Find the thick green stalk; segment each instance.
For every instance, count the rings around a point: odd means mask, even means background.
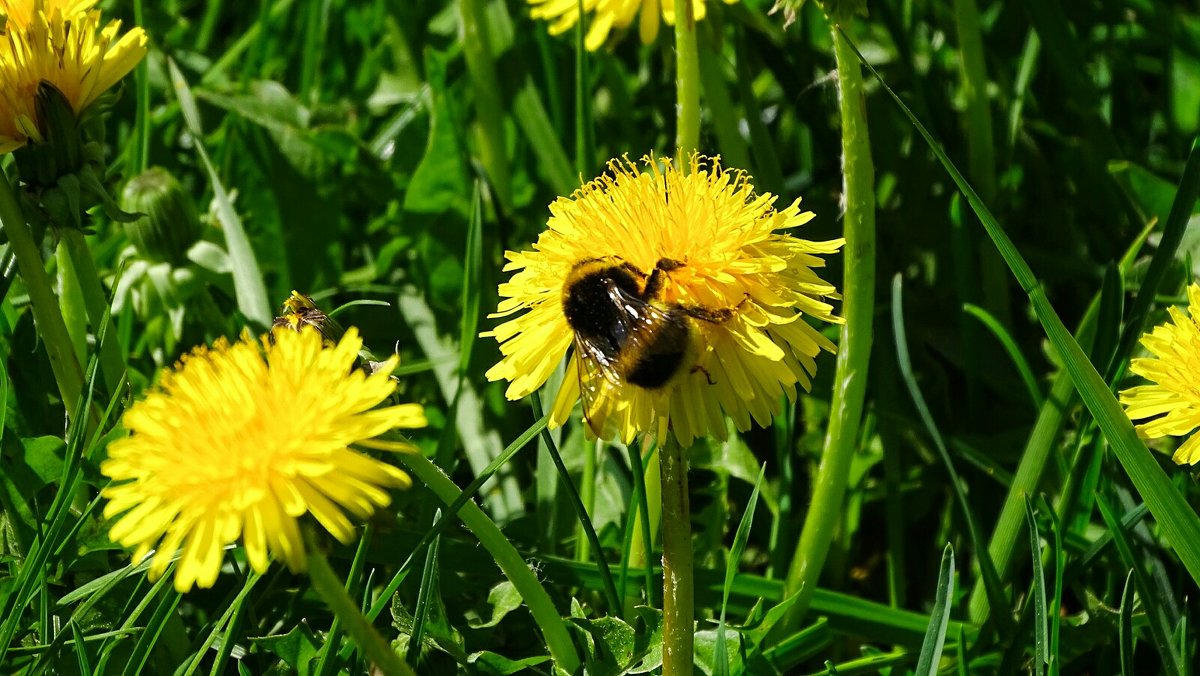
[[[677,150],[682,170],[687,171],[689,157],[699,146],[700,109],[699,102],[700,79],[695,17],[692,0],[673,0],[675,9],[676,64],[677,104]]]
[[[487,34],[483,7],[480,0],[459,0],[458,5],[461,44],[463,48],[473,89],[477,123],[480,131],[480,158],[499,202],[507,211],[512,205],[511,178],[507,159],[504,124],[504,104],[498,88],[499,82]]]
[[[68,229],[63,232],[63,240],[69,259],[82,293],[86,312],[98,345],[100,366],[109,390],[115,390],[124,376],[126,366],[113,324],[109,322],[110,305],[89,248],[82,232],[74,229]]]
[[[309,578],[314,588],[344,627],[354,642],[378,671],[389,676],[415,676],[415,672],[404,662],[361,612],[358,604],[351,598],[342,582],[332,570],[317,544],[309,540],[307,548],[307,563]]]
[[[814,482],[812,499],[785,583],[785,596],[800,594],[784,623],[788,628],[797,628],[809,605],[841,514],[851,461],[856,450],[864,402],[873,328],[875,273],[875,227],[874,172],[869,141],[861,71],[855,54],[835,24],[832,30],[837,66],[843,154],[845,218],[843,313],[846,321],[841,330],[830,419],[821,459]]]
[[[663,676],[692,676],[694,644],[693,554],[687,476],[688,466],[685,451],[672,436],[661,448],[662,529],[663,551]]]
[[[495,524],[475,503],[469,501],[458,511],[458,517],[469,528],[512,583],[528,607],[543,636],[551,655],[559,667],[567,673],[574,673],[581,663],[565,624],[551,598],[521,555]],[[420,454],[398,454],[397,458],[440,499],[448,505],[453,504],[462,491],[437,466]]]
[[[65,325],[49,276],[46,272],[37,245],[34,241],[6,175],[0,170],[0,225],[9,238],[11,250],[17,260],[19,271],[27,289],[34,318],[41,338],[44,342],[58,388],[69,419],[75,420],[83,388],[84,376]]]

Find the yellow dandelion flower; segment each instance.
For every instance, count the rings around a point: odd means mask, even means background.
[[[37,13],[41,12],[49,16],[57,12],[64,16],[71,16],[88,12],[97,4],[99,0],[0,0],[0,16],[6,21],[2,30],[22,30],[28,27],[32,22]]]
[[[493,318],[520,314],[485,334],[497,338],[504,358],[485,374],[491,380],[510,380],[505,396],[517,400],[540,388],[573,345],[571,361],[551,412],[550,427],[562,426],[582,392],[585,418],[596,435],[630,441],[641,431],[663,440],[670,431],[684,447],[702,435],[724,438],[726,415],[744,432],[754,422],[765,427],[780,410],[781,395],[795,396],[797,384],[808,390],[820,350],[834,351],[834,345],[805,321],[805,316],[840,323],[827,299],[837,297],[835,288],[818,277],[823,255],[836,253],[845,240],[814,242],[784,232],[812,220],[813,213],[800,211],[800,200],[777,212],[773,195],[756,193],[745,173],[723,169],[717,160],[693,154],[687,175],[669,162],[643,157],[644,169],[627,159],[610,161],[607,173],[552,204],[548,226],[530,252],[507,252],[505,271],[517,271],[498,291],[503,298]]]
[[[304,569],[305,555],[298,519],[308,512],[339,541],[350,543],[356,532],[347,512],[361,521],[389,503],[388,488],[410,486],[410,478],[401,470],[353,450],[352,446],[399,451],[412,450],[410,445],[376,438],[393,429],[425,426],[424,410],[416,403],[374,408],[392,394],[396,382],[388,375],[397,363],[394,356],[383,371],[369,376],[355,366],[362,341],[352,327],[335,347],[323,347],[321,334],[314,330],[274,330],[273,340],[256,341],[247,333],[237,342],[218,341],[211,349],[199,348],[162,376],[159,386],[125,412],[123,420],[131,435],[112,443],[100,470],[115,482],[102,492],[109,501],[104,510],[106,518],[116,517],[109,534],[114,541],[135,549],[134,560],[140,560],[156,549],[148,572],[153,580],[162,574],[178,550],[182,549],[174,580],[176,590],[213,586],[221,565],[224,547],[242,538],[250,567],[262,573],[273,554],[295,572]]]
[[[604,44],[613,30],[623,30],[629,27],[636,16],[640,15],[638,31],[643,44],[650,44],[657,36],[660,24],[659,15],[669,25],[674,25],[675,17],[674,0],[582,0],[584,12],[592,14],[585,38],[585,46],[590,51],[594,51]],[[549,32],[555,35],[560,34],[574,27],[579,21],[579,0],[529,0],[532,18],[550,21]],[[694,14],[697,22],[706,16],[706,0],[692,0]],[[738,0],[724,0],[728,5]]]
[[[114,20],[101,28],[100,11],[91,9],[95,1],[45,0],[0,0],[0,13],[6,17],[4,28],[0,30],[0,154],[10,152],[30,141],[40,142],[44,140],[37,116],[35,98],[39,85],[45,82],[59,90],[77,115],[129,73],[146,54],[147,36],[140,27],[120,35],[121,21]]]
[[[1136,426],[1140,434],[1150,439],[1191,434],[1200,424],[1200,315],[1200,285],[1193,283],[1188,288],[1189,307],[1187,316],[1175,306],[1168,309],[1170,320],[1142,336],[1141,343],[1156,357],[1132,359],[1130,370],[1153,383],[1132,387],[1121,392],[1120,399],[1131,421],[1148,420]],[[1194,465],[1200,462],[1200,434],[1193,434],[1174,452],[1173,459],[1176,463]]]

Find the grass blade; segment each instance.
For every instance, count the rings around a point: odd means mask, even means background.
[[[901,373],[920,416],[939,453],[951,482],[958,503],[967,526],[970,539],[978,560],[989,602],[994,609],[1007,609],[1009,605],[992,560],[965,495],[962,483],[950,457],[948,450],[916,381],[909,355],[903,316],[903,282],[901,274],[897,273],[893,278],[892,309],[893,330]],[[992,615],[1003,636],[1011,635],[1014,623],[1007,610]]]
[[[1008,330],[991,314],[981,307],[969,303],[964,305],[963,310],[980,321],[996,337],[1015,365],[1035,407],[1040,410],[1044,403],[1044,398],[1032,370]]]
[[[390,605],[392,596],[406,577],[418,555],[455,520],[459,512],[478,492],[493,475],[542,431],[547,424],[548,416],[544,416],[515,440],[494,460],[477,475],[475,479],[450,502],[444,515],[435,522],[411,550],[407,559],[400,567],[397,573],[378,596],[376,602],[364,613],[369,620],[373,621]],[[346,645],[339,653],[339,659],[345,660],[349,658],[353,646]]]
[[[1045,516],[1050,527],[1053,540],[1054,594],[1047,614],[1049,621],[1048,655],[1049,675],[1055,676],[1059,674],[1061,662],[1060,648],[1061,648],[1060,638],[1062,619],[1061,615],[1065,560],[1063,549],[1061,526],[1056,513],[1044,496],[1039,495],[1039,509]]]
[[[944,644],[954,593],[954,555],[952,546],[948,543],[944,551],[940,568],[934,607],[930,617],[928,626],[920,652],[915,674],[919,676],[937,676],[939,664]]]
[[[1133,580],[1134,572],[1131,568],[1127,575],[1122,594],[1119,618],[1119,632],[1120,660],[1121,676],[1134,676],[1133,663],[1133,639],[1132,610],[1134,602],[1134,589]]]
[[[1113,382],[1123,371],[1126,365],[1123,356],[1130,354],[1141,334],[1159,288],[1175,258],[1184,235],[1194,206],[1200,194],[1200,136],[1193,141],[1168,217],[1162,232],[1162,237],[1148,267],[1140,289],[1135,297],[1114,362],[1108,367],[1109,382]]]
[[[756,481],[745,511],[739,523],[729,555],[726,571],[717,633],[715,666],[718,676],[728,676],[729,670],[725,630],[727,605],[739,562],[747,543],[766,467],[764,463]]]
[[[546,428],[542,429],[542,438],[559,474],[562,483],[576,511],[577,517],[595,554],[594,558],[598,563],[604,589],[611,612],[617,613],[621,607],[621,597],[618,592],[602,547],[590,516],[566,467],[556,444]],[[543,418],[539,395],[530,398],[536,417]]]
[[[1057,350],[1083,401],[1093,416],[1117,458],[1159,524],[1167,541],[1177,554],[1194,581],[1200,582],[1200,517],[1193,511],[1139,438],[1114,395],[1055,312],[1038,280],[990,211],[928,131],[862,55],[850,42],[857,55],[922,136],[973,208],[1021,287],[1029,297],[1050,341]]]
[[[1133,579],[1142,601],[1149,628],[1165,672],[1174,676],[1182,676],[1182,666],[1171,639],[1170,624],[1165,611],[1153,593],[1153,583],[1141,560],[1134,550],[1118,518],[1103,496],[1097,494],[1096,503],[1108,529],[1111,533],[1121,561],[1127,567],[1132,569]]]
[[[204,145],[199,113],[192,93],[182,73],[172,59],[168,59],[168,65],[174,90],[183,113],[183,119],[194,141],[196,151],[207,172],[214,195],[214,201],[225,237],[232,268],[238,308],[260,331],[271,325],[273,316],[262,274],[248,236],[211,159]]]
[[[1038,676],[1043,675],[1044,667],[1048,662],[1047,606],[1044,575],[1039,531],[1032,503],[1026,495],[1025,505],[1030,541],[1030,549],[1033,566],[1033,593],[1031,599],[1034,609],[1034,632],[1035,638],[1033,668],[1033,675]]]
[[[413,622],[405,658],[410,665],[416,668],[420,660],[421,654],[420,648],[423,640],[425,623],[428,616],[430,600],[430,594],[434,592],[434,586],[438,563],[438,551],[441,538],[439,536],[434,538],[432,543],[427,550],[421,578],[415,610],[413,616]],[[435,511],[435,521],[440,518],[441,510]]]

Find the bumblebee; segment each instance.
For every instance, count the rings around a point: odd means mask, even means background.
[[[694,319],[720,324],[733,316],[734,309],[711,310],[706,308],[661,301],[670,273],[686,265],[682,262],[662,257],[648,275],[627,261],[612,257],[584,259],[576,263],[564,281],[562,303],[565,319],[574,333],[574,343],[585,420],[598,436],[606,438],[608,430],[598,429],[597,407],[606,397],[600,396],[606,391],[627,384],[653,391],[663,389],[689,363]],[[691,370],[702,370],[697,364]]]

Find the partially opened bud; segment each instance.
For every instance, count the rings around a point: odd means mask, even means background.
[[[201,226],[194,202],[179,182],[165,169],[154,167],[131,179],[123,192],[122,209],[140,215],[136,220],[124,224],[124,229],[140,255],[146,260],[154,262],[168,262],[178,266],[185,262],[188,249],[201,238]]]

